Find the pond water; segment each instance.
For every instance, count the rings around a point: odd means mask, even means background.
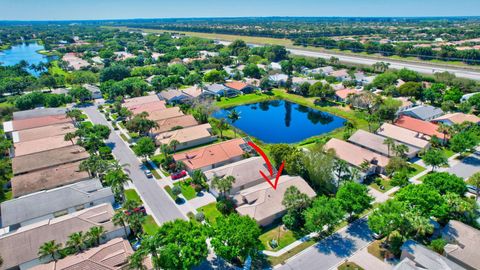
[[[37,52],[44,49],[44,46],[40,45],[37,43],[25,43],[16,45],[7,50],[0,51],[0,65],[11,66],[19,63],[20,61],[25,60],[29,65],[33,64],[37,65],[41,62],[47,62],[55,58],[53,57],[48,57]],[[30,72],[35,75],[39,75],[36,71],[29,69]]]
[[[343,126],[345,119],[328,113],[313,109],[291,102],[280,100],[276,100],[244,105],[217,111],[212,115],[216,118],[224,118],[228,120],[227,115],[234,109],[240,113],[240,119],[233,123],[234,126],[240,129],[249,135],[257,138],[266,143],[296,143],[308,138],[326,133]]]

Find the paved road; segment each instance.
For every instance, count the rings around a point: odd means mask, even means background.
[[[475,173],[480,171],[480,152],[477,151],[471,155],[462,159],[461,161],[447,169],[446,171],[450,173],[454,174],[465,179],[467,179],[471,177]]]
[[[176,219],[186,219],[186,217],[178,210],[176,205],[168,196],[164,190],[155,182],[156,180],[146,178],[146,177],[141,169],[141,163],[134,154],[124,142],[117,133],[112,130],[110,137],[106,142],[107,145],[112,148],[112,152],[121,164],[129,164],[130,166],[126,168],[129,172],[131,178],[135,187],[139,193],[147,208],[159,224]],[[101,113],[96,108],[96,106],[89,106],[91,107],[81,108],[89,117],[92,122],[96,124],[101,124],[110,126]]]
[[[307,249],[295,256],[287,260],[286,264],[277,269],[288,270],[292,269],[299,270],[327,270],[337,266],[340,263],[351,256],[356,252],[368,245],[372,241],[371,232],[368,227],[366,219],[360,219],[338,232]]]
[[[377,62],[384,61],[382,62],[390,63],[390,68],[397,69],[407,68],[418,72],[426,74],[430,74],[447,71],[454,74],[458,77],[467,78],[469,79],[480,80],[480,71],[473,71],[460,68],[450,67],[442,67],[440,66],[417,63],[408,63],[399,61],[391,60],[381,60],[372,58],[357,56],[353,56],[330,53],[316,52],[309,51],[297,49],[288,49],[292,54],[297,55],[312,57],[323,58],[328,59],[333,56],[337,57],[340,61],[345,62],[360,64],[371,65]]]

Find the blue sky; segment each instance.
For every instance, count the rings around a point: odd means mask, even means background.
[[[234,0],[179,0],[175,1],[155,0],[0,0],[0,20],[53,20],[98,19],[151,18],[207,17],[273,16],[387,16],[475,16],[480,15],[480,0]]]

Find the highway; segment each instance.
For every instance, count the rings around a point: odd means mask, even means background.
[[[390,68],[395,69],[400,69],[405,68],[409,69],[425,74],[430,74],[447,71],[454,74],[458,77],[471,79],[480,81],[480,71],[474,71],[466,69],[460,68],[451,67],[447,67],[439,65],[432,65],[420,63],[406,62],[391,60],[379,59],[371,58],[360,56],[355,56],[320,52],[316,52],[304,50],[296,49],[288,49],[291,54],[295,55],[329,59],[333,56],[338,58],[342,62],[358,64],[371,65],[377,62],[381,61],[386,63],[390,63]]]

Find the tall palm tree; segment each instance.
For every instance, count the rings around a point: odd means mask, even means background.
[[[234,136],[236,139],[236,130],[234,126],[233,126],[235,122],[239,120],[240,118],[240,113],[234,109],[232,110],[231,110],[227,117],[230,121],[233,129],[234,129]]]
[[[105,182],[107,182],[111,187],[116,197],[122,201],[124,200],[124,188],[127,183],[132,181],[128,175],[121,170],[115,170],[108,172],[105,176]]]
[[[123,210],[117,210],[112,218],[112,220],[113,224],[117,226],[121,226],[124,228],[125,236],[128,236],[127,223],[127,216]]]
[[[475,187],[476,187],[476,201],[478,200],[480,193],[480,172],[478,172],[474,174],[468,179],[467,183]]]
[[[220,138],[223,139],[223,131],[228,129],[228,128],[227,124],[223,118],[218,121],[217,121],[215,125],[218,130],[219,130],[220,134]]]
[[[447,135],[451,132],[451,128],[449,126],[442,123],[441,122],[437,130],[437,131],[443,134],[443,145],[445,145],[446,141],[446,139]]]
[[[130,215],[127,216],[127,221],[133,234],[138,237],[139,236],[142,234],[143,230],[142,224],[143,224],[145,220],[145,216],[141,213],[137,212],[131,212]]]
[[[100,244],[101,239],[105,237],[106,233],[106,230],[101,226],[93,226],[95,227],[91,227],[89,231],[86,234],[87,238],[91,244],[92,243],[95,246],[99,246]]]
[[[211,186],[220,192],[222,196],[224,196],[228,193],[229,193],[232,187],[236,180],[233,176],[229,176],[223,177],[214,176],[214,177],[211,182]]]
[[[85,235],[83,235],[83,232],[79,231],[81,232],[76,232],[71,234],[68,238],[69,238],[66,243],[66,247],[74,249],[77,253],[80,253],[83,249],[85,245]]]
[[[388,154],[389,158],[391,156],[390,152],[395,146],[395,141],[391,138],[386,138],[383,142],[384,145],[387,145]]]
[[[55,242],[55,240],[51,240],[53,241],[46,242],[40,246],[38,254],[40,258],[49,257],[50,257],[55,261],[57,261],[56,256],[55,256],[59,250],[60,250],[62,245]]]
[[[203,186],[206,180],[206,176],[205,175],[201,170],[194,170],[191,175],[192,182],[197,185],[202,186]]]
[[[177,140],[173,139],[174,140],[170,141],[169,145],[172,149],[174,154],[175,154],[177,146],[181,143]]]
[[[409,150],[408,146],[407,146],[403,144],[399,144],[395,146],[394,145],[394,150],[397,156],[403,158],[407,157],[406,156],[406,154]]]

